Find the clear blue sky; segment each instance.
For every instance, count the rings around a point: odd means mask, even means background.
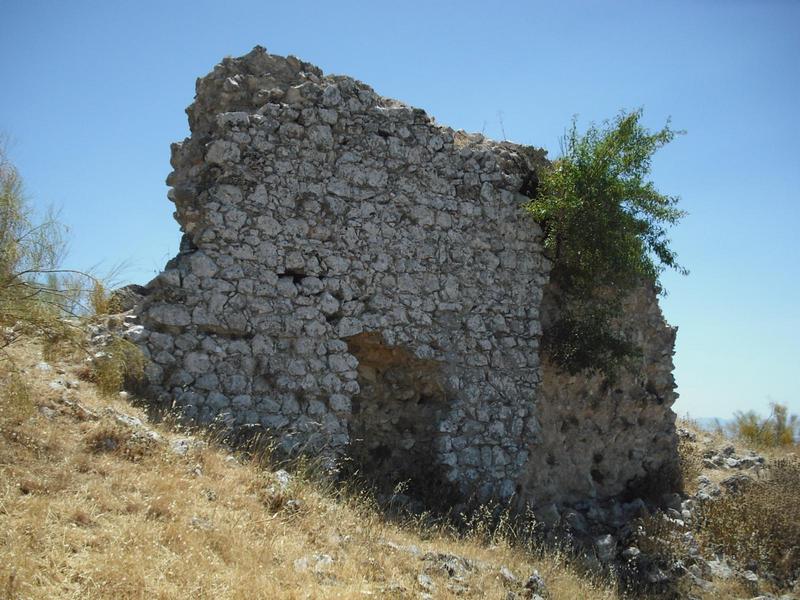
[[[370,84],[380,93],[423,108],[446,125],[544,147],[557,155],[560,137],[575,114],[581,126],[611,117],[621,109],[644,107],[646,125],[657,129],[671,115],[674,127],[689,131],[656,156],[653,177],[661,192],[680,195],[690,215],[673,232],[674,247],[692,275],[665,277],[670,294],[662,303],[668,320],[679,327],[676,360],[680,398],[675,410],[698,417],[727,416],[750,407],[765,412],[770,401],[780,401],[800,413],[797,377],[800,370],[800,246],[798,242],[800,173],[800,2],[793,0],[580,1],[458,2],[311,2],[165,1],[110,2],[6,0],[0,9],[0,129],[15,140],[9,153],[24,177],[30,197],[37,205],[56,204],[72,231],[68,266],[83,268],[128,261],[127,281],[147,282],[177,250],[179,235],[163,181],[169,171],[169,144],[189,134],[184,109],[193,99],[195,77],[204,75],[225,55],[242,55],[259,43],[275,54],[294,54],[331,72],[350,75]]]

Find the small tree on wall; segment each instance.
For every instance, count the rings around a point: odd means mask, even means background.
[[[526,208],[543,227],[545,251],[553,261],[551,284],[559,299],[560,314],[543,332],[543,348],[559,367],[571,373],[592,370],[611,376],[625,359],[636,354],[636,349],[612,323],[621,313],[623,299],[638,286],[649,281],[661,290],[659,275],[668,268],[687,273],[678,263],[666,235],[668,226],[677,223],[685,213],[677,208],[678,198],[661,194],[648,179],[653,154],[680,133],[671,129],[669,123],[653,134],[641,125],[642,110],[621,114],[602,128],[591,125],[584,135],[579,135],[575,120],[563,141],[562,156],[541,172],[536,195]]]

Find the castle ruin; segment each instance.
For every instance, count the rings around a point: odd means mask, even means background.
[[[163,406],[176,406],[188,421],[267,430],[285,453],[307,452],[355,462],[362,473],[390,483],[409,479],[451,488],[464,498],[497,499],[538,507],[621,495],[675,463],[672,361],[674,330],[663,321],[654,290],[643,290],[630,299],[623,326],[643,350],[639,369],[610,385],[600,377],[561,375],[542,355],[539,344],[548,300],[549,262],[543,253],[540,228],[519,208],[535,190],[537,169],[546,164],[544,151],[441,127],[423,111],[380,96],[366,85],[348,77],[324,75],[319,68],[292,57],[275,56],[258,47],[242,58],[226,58],[197,83],[196,98],[188,110],[191,137],[172,146],[171,198],[184,236],[180,252],[148,286],[148,293],[137,310],[145,330],[137,340],[148,356],[148,396]]]

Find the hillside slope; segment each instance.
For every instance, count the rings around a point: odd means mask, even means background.
[[[289,473],[263,456],[247,457],[210,438],[149,421],[127,394],[103,395],[88,379],[91,371],[83,361],[44,362],[41,348],[31,341],[15,344],[0,366],[0,598],[395,598],[602,599],[659,597],[707,599],[750,598],[763,591],[788,588],[767,574],[793,558],[789,536],[794,536],[792,488],[780,482],[796,472],[785,466],[767,479],[757,472],[763,459],[742,449],[739,458],[729,440],[684,430],[684,476],[696,482],[683,506],[707,506],[713,512],[655,513],[641,524],[655,528],[641,550],[665,555],[675,579],[647,597],[639,587],[625,590],[613,575],[623,564],[602,568],[590,552],[581,563],[519,532],[480,513],[460,529],[422,516],[399,518],[353,484],[334,484],[315,475],[313,465]],[[728,523],[733,517],[737,528],[763,537],[756,549],[790,548],[789,554],[772,562],[734,560],[741,537]],[[750,495],[730,495],[719,489],[748,477],[758,477]],[[695,549],[691,530],[708,560],[701,560]],[[748,569],[758,570],[757,584],[747,580]],[[735,556],[713,555],[713,548],[727,549]],[[767,457],[780,466],[781,457]]]
[[[344,494],[304,476],[271,471],[266,465],[237,458],[222,447],[147,423],[146,416],[123,398],[102,397],[91,383],[80,380],[81,364],[43,362],[39,347],[29,344],[14,349],[17,376],[4,367],[2,412],[0,419],[0,597],[23,598],[527,598],[536,590],[525,584],[536,569],[544,579],[551,598],[617,598],[616,588],[579,577],[558,554],[538,559],[501,537],[486,539],[479,522],[466,538],[408,523],[393,524],[361,493]]]

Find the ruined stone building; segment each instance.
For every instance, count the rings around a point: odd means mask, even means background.
[[[465,498],[497,498],[537,507],[621,494],[675,461],[672,361],[674,330],[664,322],[653,291],[644,290],[629,302],[625,325],[644,350],[639,373],[625,375],[610,388],[598,378],[561,375],[540,355],[541,307],[547,295],[549,264],[542,251],[540,228],[519,208],[534,185],[537,166],[545,164],[544,151],[456,131],[436,124],[424,111],[380,96],[365,84],[348,77],[324,75],[319,68],[292,57],[275,56],[258,47],[242,58],[226,58],[197,83],[195,102],[188,108],[191,137],[172,146],[171,198],[184,236],[180,252],[151,284],[138,312],[145,330],[139,340],[148,357],[149,396],[164,405],[175,405],[187,420],[267,429],[287,453],[302,451],[355,461],[362,473],[387,481],[413,480],[454,489]]]

